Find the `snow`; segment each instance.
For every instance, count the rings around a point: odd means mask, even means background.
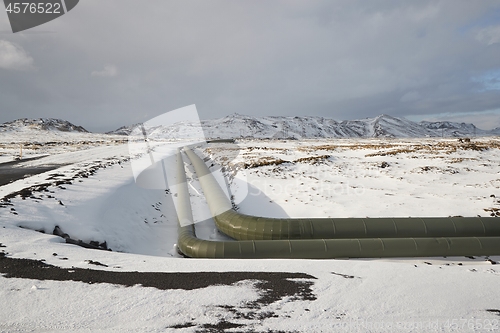
[[[496,135],[495,130],[487,131],[476,128],[473,124],[446,122],[422,122],[418,123],[402,118],[385,115],[380,115],[376,117],[356,120],[337,121],[332,119],[311,116],[291,117],[277,116],[257,117],[235,114],[224,117],[224,118],[200,121],[206,136],[210,138],[245,138],[278,139],[293,138],[297,139],[314,138],[360,138],[375,137],[380,138],[389,137],[398,138],[405,137],[410,138],[433,137],[470,137]]]
[[[255,206],[259,207],[259,215],[274,217],[393,217],[488,216],[500,206],[498,201],[500,181],[500,151],[496,148],[480,151],[450,139],[363,140],[321,140],[275,142],[265,141],[261,142],[243,141],[238,144],[240,154],[231,160],[225,158],[227,149],[208,149],[207,153],[230,170],[243,163],[247,163],[247,169],[241,170],[250,186],[249,195],[241,202],[237,203],[242,213],[251,213]],[[476,143],[482,147],[497,146],[499,140],[477,139]],[[278,165],[273,164],[256,167],[266,161],[271,162],[277,160],[286,161]],[[238,196],[240,186],[232,186],[232,194]]]
[[[198,137],[201,128],[206,138],[242,138],[278,139],[293,138],[297,139],[314,138],[334,138],[401,137],[413,138],[428,137],[469,137],[498,135],[498,129],[489,131],[478,129],[472,124],[449,122],[431,122],[423,121],[418,123],[402,118],[385,115],[380,115],[376,117],[356,120],[337,121],[333,119],[310,116],[300,116],[290,117],[276,116],[256,117],[236,114],[217,119],[203,120],[196,119],[188,121],[180,122],[172,126],[150,126],[149,135],[156,138],[161,137],[189,138]],[[108,133],[114,134],[130,135],[139,124],[129,126],[123,126],[116,130]]]
[[[75,132],[89,132],[81,126],[76,126],[68,121],[57,119],[50,118],[46,118],[32,119],[23,118],[1,124],[0,125],[0,131],[8,131],[12,132],[40,130],[47,131]]]
[[[286,296],[254,308],[250,307],[263,293],[254,280],[244,280],[228,285],[215,285],[194,289],[160,289],[138,285],[130,287],[106,283],[90,283],[0,277],[0,332],[120,331],[169,332],[212,332],[219,324],[230,323],[225,332],[327,332],[345,330],[355,332],[428,332],[498,331],[500,318],[494,310],[498,310],[500,268],[492,264],[500,258],[441,258],[345,260],[211,260],[182,258],[174,250],[177,234],[174,205],[164,189],[146,189],[135,184],[131,161],[141,156],[129,156],[126,138],[103,134],[49,132],[43,135],[29,131],[16,134],[0,133],[0,153],[3,162],[11,159],[19,153],[18,143],[23,141],[25,157],[50,155],[18,164],[30,168],[51,164],[57,169],[28,177],[0,187],[0,198],[26,188],[49,183],[45,191],[35,191],[24,199],[19,196],[10,199],[10,204],[0,208],[0,250],[10,258],[43,259],[45,263],[67,269],[81,268],[117,272],[273,272],[306,273],[312,277],[293,281],[308,283],[315,299]],[[240,212],[269,216],[332,216],[339,217],[489,215],[500,208],[500,152],[496,138],[478,138],[472,143],[489,149],[477,150],[451,139],[363,139],[286,141],[280,140],[244,140],[235,145],[213,145],[201,149],[221,165]],[[188,165],[187,174],[198,235],[206,239],[223,239],[209,218],[202,191]],[[76,240],[105,242],[113,251],[91,250],[65,243],[63,238],[51,234],[56,225]],[[276,165],[258,163],[279,159],[287,162]],[[90,262],[98,262],[107,266],[96,266]],[[28,142],[41,142],[38,147]],[[72,181],[57,185],[56,181]]]

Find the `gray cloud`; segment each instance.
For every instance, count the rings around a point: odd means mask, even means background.
[[[91,72],[91,76],[106,77],[113,77],[118,75],[118,69],[113,65],[105,65],[103,70],[97,71],[93,71]]]
[[[49,34],[20,33],[0,35],[0,39],[19,45],[36,62],[37,72],[5,72],[0,75],[0,122],[20,117],[60,117],[82,125],[92,130],[106,130],[141,121],[186,105],[196,104],[202,118],[214,118],[235,112],[253,115],[316,115],[342,119],[362,118],[387,113],[397,116],[427,115],[458,112],[479,112],[500,108],[500,95],[497,90],[484,89],[486,83],[476,78],[486,77],[494,81],[500,67],[500,43],[495,42],[500,4],[496,1],[377,1],[281,0],[229,1],[172,1],[152,0],[145,2],[126,0],[101,1],[85,0],[63,17],[31,30],[56,32]],[[8,30],[0,19],[0,31]]]
[[[414,102],[419,100],[422,98],[419,92],[415,90],[411,90],[403,95],[400,100],[402,102]]]

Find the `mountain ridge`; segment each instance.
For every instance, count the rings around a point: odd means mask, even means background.
[[[478,128],[470,123],[462,123],[447,121],[432,122],[428,121],[414,122],[402,117],[396,117],[384,114],[371,118],[338,121],[333,119],[317,116],[268,116],[256,117],[234,113],[221,118],[201,120],[201,126],[206,138],[236,138],[240,137],[255,138],[295,139],[310,138],[380,138],[455,137],[489,136],[500,135],[500,128],[487,131]],[[40,130],[89,133],[85,128],[73,124],[65,120],[50,118],[42,118],[34,119],[23,118],[0,124],[0,131],[31,130]],[[196,124],[178,123],[168,127],[156,126],[147,130],[149,136],[161,138],[189,138],[196,128]],[[113,131],[106,132],[106,134],[121,135],[129,135],[140,123],[128,126],[123,126]]]
[[[370,138],[390,137],[394,138],[403,137],[455,137],[500,135],[500,129],[490,131],[482,130],[471,124],[451,122],[414,122],[401,117],[395,117],[384,114],[371,118],[352,120],[337,121],[333,119],[313,116],[274,116],[254,117],[236,114],[232,114],[222,118],[201,121],[205,135],[210,138],[221,137],[245,137],[268,138],[293,138],[297,139],[306,138]]]
[[[86,129],[81,126],[74,125],[68,121],[60,119],[52,118],[39,118],[33,119],[25,118],[21,118],[16,120],[11,121],[0,124],[0,132],[20,130],[28,130],[51,131],[71,132],[90,133]]]

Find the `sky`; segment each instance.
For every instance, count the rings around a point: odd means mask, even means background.
[[[416,120],[446,120],[472,122],[484,130],[500,126],[500,2],[496,0],[473,1],[463,0],[432,1],[282,0],[147,0],[82,0],[72,11],[48,23],[13,35],[5,11],[0,10],[0,122],[23,118],[61,118],[96,132],[109,131],[122,126],[146,121],[163,113],[195,103],[201,119],[217,118],[234,113],[250,115],[319,116],[341,120],[366,118],[384,114]]]

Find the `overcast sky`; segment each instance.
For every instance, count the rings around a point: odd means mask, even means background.
[[[107,131],[122,126],[144,121],[171,110],[196,103],[201,119],[216,118],[233,113],[253,115],[315,115],[341,120],[373,117],[383,113],[415,120],[448,120],[473,122],[481,128],[488,129],[500,126],[500,1],[428,1],[238,0],[177,0],[82,0],[73,10],[60,18],[25,32],[13,34],[2,6],[0,14],[0,122],[26,117],[31,118],[48,117],[65,119],[93,131]]]

